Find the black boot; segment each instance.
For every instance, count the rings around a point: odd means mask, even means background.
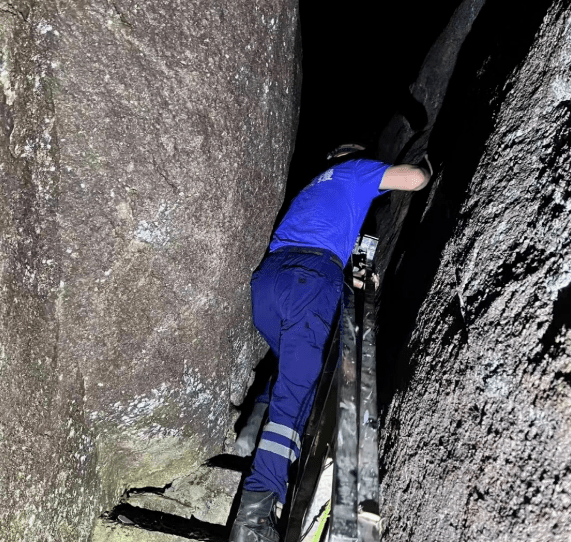
[[[269,491],[263,492],[256,492],[243,490],[242,496],[238,513],[230,534],[229,542],[279,542],[279,537],[276,527],[275,507],[278,497],[275,493]]]

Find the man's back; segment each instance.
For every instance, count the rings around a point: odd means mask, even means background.
[[[353,245],[373,199],[385,192],[379,189],[384,173],[390,166],[378,161],[366,159],[357,159],[347,161],[332,167],[317,177],[295,198],[275,233],[270,244],[270,252],[285,246],[299,246],[325,248],[338,256],[345,265],[349,258]]]

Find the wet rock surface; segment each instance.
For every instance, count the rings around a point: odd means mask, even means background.
[[[527,540],[564,542],[571,533],[571,461],[568,451],[571,444],[571,306],[570,302],[571,214],[569,184],[570,169],[571,83],[568,70],[571,57],[571,11],[567,2],[540,2],[525,13],[488,1],[467,40],[428,150],[439,171],[427,193],[415,195],[405,233],[383,291],[379,359],[382,363],[381,386],[387,406],[383,415],[380,447],[383,541]]]
[[[0,540],[34,540],[81,541],[90,539],[94,517],[113,507],[128,487],[163,486],[194,471],[209,457],[229,450],[236,413],[233,406],[242,401],[253,367],[266,348],[250,323],[249,278],[264,252],[283,193],[296,130],[299,88],[298,20],[296,2],[272,0],[219,6],[203,1],[12,1],[1,8],[0,123],[0,478]]]

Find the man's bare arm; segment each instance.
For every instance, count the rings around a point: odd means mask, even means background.
[[[379,187],[380,190],[393,190],[416,191],[420,190],[427,185],[433,172],[432,167],[428,159],[426,154],[424,158],[428,168],[406,164],[399,165],[388,168],[384,175],[381,183]]]

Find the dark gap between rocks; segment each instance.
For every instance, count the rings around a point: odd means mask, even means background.
[[[228,541],[230,530],[237,513],[243,481],[251,466],[252,457],[241,457],[229,454],[221,454],[211,458],[205,462],[204,466],[242,472],[242,478],[239,488],[229,513],[227,524],[223,525],[206,522],[193,517],[189,519],[181,516],[134,506],[125,501],[132,495],[149,494],[164,495],[167,489],[171,487],[172,483],[167,484],[163,487],[153,487],[131,488],[125,491],[119,504],[109,511],[100,515],[103,520],[124,526],[129,526],[149,531],[154,531],[190,539],[208,542]]]
[[[132,494],[152,493],[161,495],[165,493],[165,491],[173,485],[170,483],[161,488],[153,487],[130,488],[126,491],[123,498],[128,498]]]
[[[135,507],[126,503],[121,503],[110,512],[103,515],[103,519],[122,525],[129,525],[149,531],[156,531],[180,537],[208,542],[221,542],[228,539],[229,531],[228,527],[204,522],[193,517],[189,519],[174,515]]]

